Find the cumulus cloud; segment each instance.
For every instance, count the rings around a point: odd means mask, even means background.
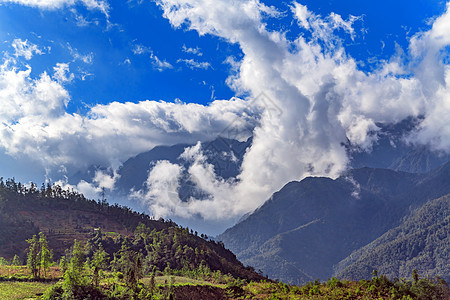
[[[82,169],[92,165],[117,166],[126,159],[161,144],[168,145],[184,142],[194,143],[199,140],[204,141],[214,139],[230,122],[238,132],[243,125],[254,124],[258,111],[247,110],[247,102],[241,99],[217,100],[206,106],[191,103],[187,104],[182,102],[173,103],[146,100],[136,103],[123,103],[115,102],[105,105],[96,105],[85,115],[67,113],[66,108],[71,98],[64,86],[72,77],[66,64],[59,64],[54,68],[55,72],[53,79],[45,72],[36,78],[31,77],[31,68],[19,69],[12,60],[6,60],[0,67],[0,129],[0,145],[4,152],[12,156],[25,155],[39,161],[45,169],[59,169],[61,165],[72,171]],[[243,114],[244,109],[247,113]]]
[[[74,78],[74,74],[72,73],[70,73],[69,64],[65,63],[57,63],[55,67],[53,67],[54,71],[54,73],[53,78],[58,82],[63,84],[71,82]]]
[[[256,97],[263,91],[267,102],[274,105],[262,113],[260,125],[254,128],[252,145],[245,154],[240,175],[232,182],[226,182],[217,176],[212,166],[206,163],[199,149],[188,149],[186,153],[195,152],[185,157],[194,157],[188,170],[197,186],[211,195],[207,200],[191,199],[183,205],[183,216],[190,211],[192,215],[199,214],[206,218],[226,218],[248,212],[262,204],[271,194],[289,181],[302,179],[306,176],[325,176],[336,177],[347,168],[348,159],[344,145],[348,143],[362,151],[369,151],[377,139],[378,123],[396,123],[408,117],[426,116],[412,140],[420,143],[431,144],[434,148],[450,152],[448,123],[444,115],[450,115],[448,100],[448,66],[442,59],[448,56],[450,14],[448,10],[434,22],[431,30],[417,35],[412,39],[407,59],[395,54],[390,61],[382,62],[378,69],[370,73],[361,71],[352,57],[347,54],[337,32],[348,34],[354,40],[356,35],[352,25],[360,18],[353,16],[346,18],[334,13],[327,16],[317,15],[300,3],[294,2],[291,11],[300,29],[307,31],[309,35],[302,34],[290,41],[283,33],[266,29],[265,18],[279,18],[280,13],[256,0],[249,1],[161,0],[157,2],[164,11],[164,15],[175,28],[184,26],[201,34],[212,34],[239,45],[243,53],[241,61],[234,60],[235,72],[227,81],[234,90]],[[229,198],[230,194],[242,201],[235,201]]]

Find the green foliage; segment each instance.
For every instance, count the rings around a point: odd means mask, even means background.
[[[4,257],[0,257],[0,266],[5,265],[9,265],[9,263]]]
[[[39,278],[40,268],[41,259],[40,254],[40,247],[39,242],[36,235],[35,235],[30,239],[26,241],[29,243],[29,251],[27,257],[27,266],[34,278]]]
[[[105,269],[108,268],[109,257],[108,253],[106,253],[101,245],[100,244],[100,248],[95,252],[92,260],[90,264],[90,266],[92,270],[92,283],[95,287],[99,285],[100,275],[100,271]]]
[[[17,254],[16,255],[15,254],[11,264],[14,266],[18,266],[22,265],[20,258]]]
[[[397,278],[407,277],[417,281],[417,272],[425,273],[431,276],[445,276],[445,280],[450,280],[450,270],[448,246],[450,242],[450,216],[450,194],[443,197],[429,201],[410,215],[398,226],[390,230],[373,242],[357,251],[338,265],[337,276],[351,279],[370,278],[370,272],[374,268],[390,278]]]
[[[68,262],[66,258],[66,256],[62,256],[60,260],[59,267],[60,267],[62,272],[65,273],[68,268]]]
[[[52,254],[50,249],[49,249],[46,236],[41,232],[39,233],[40,259],[40,267],[44,273],[44,277],[46,277],[47,272],[52,261]]]
[[[34,299],[36,294],[43,293],[51,287],[52,283],[44,282],[39,282],[17,281],[10,281],[6,282],[0,282],[0,298],[3,300],[13,300],[30,299]]]

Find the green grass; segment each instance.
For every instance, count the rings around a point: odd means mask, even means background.
[[[5,300],[33,299],[37,299],[36,293],[42,293],[50,287],[54,283],[30,282],[0,282],[0,299]]]
[[[32,279],[32,276],[26,266],[0,266],[0,278],[4,278],[9,279],[7,278],[13,277],[17,279]],[[45,278],[48,279],[57,279],[62,278],[63,275],[59,267],[50,267],[47,273]],[[41,278],[44,278],[43,274],[41,274]],[[2,299],[1,297],[0,300]]]
[[[155,279],[155,283],[158,285],[171,284],[172,282],[172,277],[174,280],[173,284],[178,285],[184,285],[188,284],[195,285],[209,285],[221,287],[223,287],[226,285],[216,284],[208,281],[192,279],[192,278],[177,276],[156,276]],[[145,285],[149,285],[151,280],[150,277],[146,277],[141,280],[141,282]]]

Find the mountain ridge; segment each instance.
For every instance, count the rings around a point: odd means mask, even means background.
[[[430,200],[450,193],[450,184],[447,179],[450,172],[450,162],[426,174],[416,174],[385,169],[363,168],[351,170],[335,180],[317,177],[307,178],[299,182],[291,182],[277,192],[264,204],[244,220],[218,236],[243,262],[263,271],[271,277],[292,283],[303,283],[314,278],[326,279],[332,276],[332,267],[344,259],[354,251],[370,243],[389,230],[399,225],[410,210],[417,209]]]

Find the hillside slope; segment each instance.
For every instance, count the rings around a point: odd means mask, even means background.
[[[263,277],[241,263],[232,252],[224,248],[223,244],[209,239],[204,235],[179,226],[170,220],[153,220],[147,215],[135,212],[126,207],[86,199],[83,195],[72,191],[65,191],[56,185],[52,187],[48,186],[38,190],[35,185],[27,187],[10,179],[5,183],[0,179],[0,257],[5,257],[10,261],[16,253],[24,262],[28,245],[26,241],[39,232],[43,232],[47,236],[49,246],[53,251],[53,257],[56,262],[73,244],[75,239],[87,244],[91,256],[97,247],[102,243],[104,249],[110,254],[110,258],[123,247],[128,247],[137,253],[142,254],[144,259],[161,271],[169,265],[173,269],[184,269],[193,270],[203,266],[213,271],[220,271],[236,278],[253,279],[257,280]]]
[[[368,245],[356,251],[337,265],[335,272],[337,277],[352,279],[370,278],[373,269],[391,278],[402,278],[409,277],[416,268],[420,273],[433,277],[437,275],[446,280],[450,280],[450,206],[450,194],[446,196],[430,201],[414,212],[399,226],[390,230]]]
[[[333,276],[333,266],[344,259],[354,251],[370,243],[390,229],[399,225],[402,219],[411,209],[420,207],[429,200],[450,193],[450,163],[427,174],[414,174],[382,169],[365,168],[352,170],[335,180],[324,178],[307,178],[300,182],[291,182],[276,193],[262,206],[244,220],[217,237],[245,263],[260,269],[271,278],[277,278],[283,281],[298,284],[319,278],[323,280]]]

